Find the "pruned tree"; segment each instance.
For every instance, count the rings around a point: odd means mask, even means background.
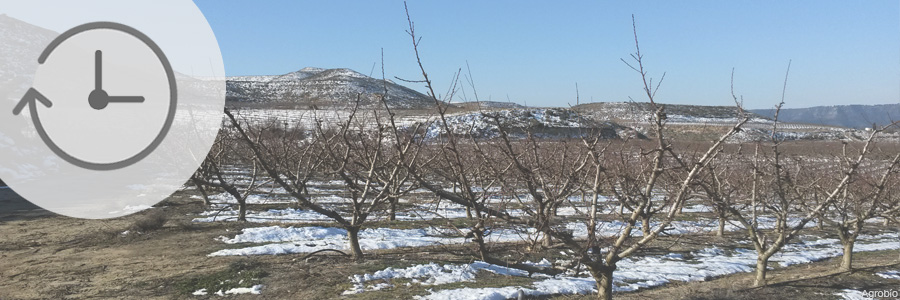
[[[436,112],[436,119],[423,128],[435,127],[438,134],[429,137],[425,132],[417,132],[417,139],[421,142],[415,144],[422,156],[417,163],[407,165],[407,170],[417,184],[433,193],[439,198],[465,207],[472,217],[473,224],[468,228],[467,236],[471,237],[477,247],[478,256],[483,260],[489,262],[499,262],[489,254],[486,236],[490,231],[488,227],[493,217],[508,221],[515,219],[502,208],[488,205],[487,200],[495,195],[495,188],[500,185],[489,173],[487,164],[490,157],[478,149],[480,142],[475,135],[458,134],[448,119],[449,102],[453,100],[457,87],[459,72],[457,72],[444,100],[438,97],[431,80],[423,64],[419,51],[420,38],[416,35],[414,23],[411,19],[408,8],[404,2],[409,28],[407,32],[411,39],[417,62],[423,78],[414,82],[424,83],[429,97],[433,100]],[[399,126],[392,124],[395,132]]]
[[[347,230],[354,259],[359,260],[363,259],[362,253],[358,246],[358,223],[354,223],[352,217],[344,217],[339,209],[320,204],[311,197],[309,190],[309,184],[312,179],[323,177],[321,172],[326,154],[321,152],[323,148],[320,144],[324,142],[322,138],[317,136],[305,137],[302,132],[290,131],[283,131],[278,135],[266,135],[264,131],[256,129],[251,123],[239,121],[230,110],[226,108],[225,113],[236,132],[240,141],[247,146],[258,166],[280,187],[289,195],[298,201],[300,207],[314,211],[331,219]]]
[[[325,157],[323,166],[327,169],[326,174],[343,182],[349,194],[350,206],[349,216],[343,220],[336,220],[348,231],[349,245],[354,257],[361,259],[364,253],[360,247],[358,234],[362,226],[374,212],[385,211],[385,207],[417,187],[410,182],[411,177],[407,171],[409,164],[414,164],[418,154],[412,152],[414,140],[410,138],[402,138],[398,131],[391,140],[390,128],[381,121],[377,110],[371,110],[366,114],[360,111],[359,96],[349,115],[337,129],[329,130],[318,121],[317,137],[322,140],[319,144]]]
[[[541,235],[541,246],[547,248],[551,247],[554,221],[558,207],[564,203],[576,192],[581,185],[589,162],[589,155],[578,147],[571,145],[571,141],[564,139],[553,141],[541,141],[530,128],[526,128],[526,138],[514,140],[510,135],[510,128],[499,114],[484,113],[485,115],[498,129],[500,139],[495,148],[501,155],[500,159],[486,163],[494,177],[504,188],[508,197],[514,199],[524,208],[524,212],[532,219],[532,223]],[[527,198],[520,195],[519,190],[524,190]],[[507,166],[503,169],[493,167],[494,165]],[[596,137],[594,143],[600,140]]]
[[[869,152],[875,136],[873,131],[856,157],[847,157],[847,164],[843,167],[837,180],[827,186],[822,184],[820,174],[813,174],[813,164],[797,155],[786,155],[781,146],[784,141],[778,134],[778,114],[784,102],[782,101],[776,108],[775,119],[770,137],[770,149],[767,154],[760,152],[758,147],[753,159],[737,158],[741,161],[749,162],[753,173],[750,184],[745,183],[738,186],[740,197],[749,197],[752,208],[749,212],[744,209],[747,203],[722,197],[709,197],[719,207],[727,209],[734,220],[742,225],[757,253],[754,287],[766,285],[766,277],[769,259],[777,253],[803,230],[809,222],[819,218],[828,207],[832,206],[859,172],[859,167]],[[770,229],[760,225],[757,218],[760,213],[766,214],[775,222]]]
[[[716,235],[720,237],[724,236],[726,226],[730,213],[729,208],[736,206],[738,211],[742,211],[751,205],[740,202],[740,181],[744,176],[736,174],[747,170],[745,169],[738,169],[723,163],[712,163],[703,173],[703,177],[698,180],[698,185],[701,189],[707,201],[713,209],[717,219],[717,225]]]
[[[851,151],[848,151],[848,143],[844,143],[840,163],[835,169],[845,172],[859,169],[859,175],[851,178],[838,193],[830,205],[823,210],[820,219],[832,226],[836,231],[841,242],[843,250],[841,263],[838,268],[841,272],[852,270],[853,252],[855,242],[869,220],[880,215],[893,215],[900,210],[900,206],[895,202],[888,199],[891,195],[889,189],[896,184],[896,175],[900,158],[900,154],[895,155],[890,161],[877,161],[871,160],[865,166],[861,160],[854,160]],[[874,129],[862,149],[857,150],[857,155],[861,156],[868,151],[875,136],[881,133],[886,127]],[[835,176],[833,181],[841,177]],[[836,185],[832,181],[830,185]]]
[[[214,189],[223,190],[235,200],[238,206],[237,221],[246,221],[247,203],[247,198],[257,192],[260,187],[266,183],[257,162],[242,144],[237,142],[237,138],[232,128],[225,128],[221,129],[214,142],[208,155],[191,179],[203,197],[206,205],[211,205],[207,189]]]
[[[613,274],[621,260],[635,254],[657,238],[674,220],[680,208],[688,198],[699,175],[716,157],[722,144],[741,128],[748,120],[739,103],[737,109],[742,117],[736,124],[698,155],[689,161],[677,152],[666,137],[666,119],[665,106],[657,103],[655,96],[659,83],[655,85],[647,74],[638,42],[636,26],[633,22],[636,52],[632,55],[633,63],[625,63],[639,74],[643,84],[643,90],[652,109],[650,120],[653,132],[653,148],[639,153],[642,165],[633,167],[641,171],[635,177],[621,177],[622,172],[611,172],[603,159],[607,148],[598,143],[585,142],[587,152],[591,158],[592,164],[587,167],[593,177],[589,182],[593,196],[591,210],[588,215],[589,236],[583,241],[559,232],[553,236],[561,238],[566,246],[575,252],[579,261],[585,265],[597,284],[598,299],[612,299]],[[611,199],[629,208],[618,216],[624,223],[616,234],[610,237],[598,234],[597,228],[605,223],[598,218],[599,198],[605,193],[612,194]],[[669,182],[675,183],[661,190],[661,182],[665,179]],[[639,225],[644,234],[640,236],[631,234]],[[661,198],[656,195],[660,192],[664,193]],[[656,219],[655,225],[650,219]]]

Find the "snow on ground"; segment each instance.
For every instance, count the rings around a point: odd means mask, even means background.
[[[312,211],[299,209],[289,209],[271,209],[267,211],[246,211],[246,217],[247,221],[253,223],[266,223],[270,222],[279,223],[301,223],[328,222],[332,221],[330,218]],[[240,212],[230,207],[223,207],[218,210],[211,210],[199,214],[203,217],[193,219],[194,222],[236,221]]]
[[[683,207],[682,212],[685,213],[715,212],[714,208],[706,205],[700,204],[696,204],[698,205],[687,206]]]
[[[869,300],[874,298],[872,298],[867,296],[864,292],[856,290],[849,289],[845,289],[838,293],[833,294],[841,297],[841,299],[848,300]]]
[[[465,208],[457,203],[443,202],[437,205],[433,204],[419,205],[415,208],[396,212],[396,219],[400,221],[428,221],[438,219],[455,219],[467,217]],[[272,222],[277,223],[308,223],[331,222],[330,218],[312,211],[299,209],[271,209],[267,211],[247,211],[247,222],[260,223]],[[238,213],[232,206],[237,203],[231,196],[223,197],[223,200],[213,200],[213,204],[210,209],[199,214],[201,217],[193,219],[193,222],[236,221]],[[329,205],[349,202],[349,199],[333,195],[318,197],[317,203]],[[289,201],[280,202],[252,196],[247,199],[247,204],[264,204],[289,203]],[[558,211],[558,216],[569,216],[576,215],[579,211],[571,207],[561,207]],[[526,212],[520,209],[510,209],[506,211],[512,216],[525,216]],[[385,220],[388,216],[384,213],[380,213],[368,218],[372,220]]]
[[[246,200],[246,204],[287,204],[296,202],[296,200],[288,198],[284,195],[274,194],[253,194],[248,196]],[[224,193],[209,195],[208,198],[212,204],[238,204],[237,200],[229,194],[222,192]],[[204,199],[199,195],[192,195],[191,199]]]
[[[703,281],[716,277],[741,272],[752,272],[756,262],[755,250],[745,249],[724,250],[717,247],[711,247],[692,252],[687,255],[672,253],[665,255],[628,258],[621,261],[614,275],[614,291],[624,292],[663,285],[673,281]],[[558,294],[582,294],[596,292],[594,279],[570,272],[534,282],[530,287],[515,286],[484,288],[468,288],[437,290],[431,289],[428,295],[418,297],[422,299],[505,299],[516,298],[520,292],[526,295],[534,296]],[[471,281],[474,275],[457,270],[476,270],[479,266],[469,265],[448,265],[442,266],[433,263],[400,269],[389,268],[371,274],[355,275],[349,278],[355,287],[345,293],[357,293],[371,290],[389,288],[383,284],[397,278],[415,278],[408,284],[437,285],[449,283]],[[809,236],[803,240],[787,245],[781,253],[771,259],[782,266],[812,262],[841,255],[841,245],[837,239],[821,239]],[[857,244],[856,252],[896,249],[900,246],[897,242],[898,234],[890,233],[877,235],[861,235]],[[504,272],[495,273],[509,276],[528,277],[528,272],[506,268]],[[845,298],[861,295],[846,289],[844,299],[866,299],[866,298]],[[531,279],[543,277],[531,275]]]
[[[892,271],[879,272],[875,274],[878,276],[888,279],[896,279],[900,280],[900,271],[894,270],[890,270]]]
[[[231,294],[235,295],[240,294],[253,294],[257,295],[261,294],[261,290],[263,287],[263,285],[256,285],[250,288],[234,288],[224,292],[226,293],[224,294]]]
[[[346,230],[338,228],[312,227],[286,228],[278,226],[256,228],[247,228],[233,238],[219,237],[218,240],[228,244],[255,243],[273,243],[264,245],[235,249],[224,249],[208,255],[210,256],[255,255],[270,255],[313,252],[324,249],[349,249]],[[401,229],[378,228],[360,230],[359,237],[360,246],[363,250],[390,249],[401,247],[420,247],[444,244],[455,244],[464,243],[466,239],[459,237],[446,237],[444,232],[432,228],[424,229]]]
[[[209,256],[250,255],[274,255],[312,252],[325,249],[348,249],[346,231],[340,228],[267,226],[267,227],[247,228],[233,238],[219,237],[218,240],[228,244],[266,244],[234,249],[228,249],[215,252]],[[402,229],[380,228],[365,229],[360,232],[360,243],[363,250],[392,249],[402,247],[418,247],[467,243],[471,240],[461,237],[461,233],[452,230],[429,227],[424,229]],[[540,239],[543,235],[534,228],[521,228],[517,229],[491,229],[485,239],[493,243],[532,241]],[[670,225],[665,234],[686,234],[709,233],[717,228],[716,221],[674,221]],[[254,212],[248,213],[247,219],[251,222],[270,222],[274,220],[292,220],[287,218],[281,218],[282,215],[294,216],[299,219],[311,220],[311,216],[297,216],[306,213],[313,213],[306,211],[289,209],[287,210],[271,210],[265,214]],[[617,235],[626,224],[620,221],[603,222],[596,232],[603,237]],[[587,237],[587,224],[574,222],[565,226],[576,237]],[[210,221],[214,218],[224,218],[222,214],[194,220]],[[765,219],[760,218],[761,227],[772,226]],[[728,223],[726,230],[737,230],[741,228]],[[229,214],[225,218],[236,218],[236,212],[226,210]],[[631,233],[635,236],[643,235],[638,227]],[[463,227],[460,231],[467,232]]]
[[[370,274],[356,275],[349,277],[354,286],[350,290],[344,291],[344,295],[361,293],[367,291],[378,290],[394,286],[389,283],[392,279],[412,279],[407,285],[415,284],[426,285],[439,285],[458,282],[473,282],[477,273],[481,271],[487,271],[496,274],[510,276],[527,277],[529,272],[478,261],[471,264],[447,264],[442,266],[435,263],[421,265],[417,265],[406,268],[389,268]],[[366,286],[367,282],[384,280],[388,282]]]
[[[220,290],[212,294],[222,296],[230,295],[249,294],[257,295],[261,294],[261,291],[264,286],[262,285],[256,285],[249,288],[235,288],[224,291]],[[196,291],[192,293],[192,295],[199,296],[205,296],[209,294],[205,288]]]

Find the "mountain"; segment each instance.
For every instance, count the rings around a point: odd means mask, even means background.
[[[874,122],[880,126],[882,126],[890,123],[894,120],[900,120],[900,104],[884,104],[880,105],[857,105],[825,106],[791,109],[781,109],[778,117],[780,121],[798,123],[817,124],[855,128],[859,129],[872,127]],[[760,109],[751,111],[770,118],[774,117],[775,109]]]
[[[352,70],[343,68],[333,69],[326,69],[307,67],[295,72],[271,76],[246,76],[228,77],[226,87],[226,99],[232,103],[243,104],[254,104],[277,107],[281,106],[306,108],[345,107],[352,104],[359,94],[362,105],[370,107],[381,105],[380,100],[385,88],[385,82],[381,79],[373,78]],[[387,102],[393,108],[416,109],[433,107],[434,101],[428,96],[403,86],[387,80]]]
[[[633,129],[621,126],[613,122],[598,122],[582,116],[573,110],[565,108],[516,108],[474,112],[467,112],[448,114],[445,119],[451,133],[456,135],[471,136],[482,138],[499,136],[500,132],[497,122],[506,129],[511,136],[519,138],[525,137],[529,132],[543,138],[570,138],[598,134],[605,138],[640,137]],[[430,118],[431,123],[426,128],[426,138],[435,138],[446,132],[439,119]]]
[[[31,81],[38,65],[37,58],[47,44],[59,34],[0,13],[0,85],[4,86],[18,84]]]
[[[467,110],[497,109],[523,109],[528,107],[516,103],[510,102],[488,101],[481,101],[479,102],[468,102],[454,103],[458,107]]]
[[[710,140],[715,139],[740,120],[739,112],[732,106],[712,106],[661,104],[664,108],[669,137],[684,140]],[[611,103],[594,103],[584,104],[573,107],[578,113],[597,122],[613,122],[632,127],[640,133],[651,136],[649,120],[653,111],[650,103],[634,102],[613,102]],[[778,132],[774,133],[779,139],[788,140],[859,140],[865,137],[864,131],[831,125],[817,125],[779,118]],[[749,120],[738,134],[734,135],[730,141],[737,142],[766,141],[772,137],[773,120],[759,111],[747,111]]]
[[[715,124],[732,125],[738,121],[738,112],[734,106],[710,106],[692,105],[660,104],[664,109],[669,124]],[[644,102],[598,102],[578,105],[573,108],[574,110],[598,120],[605,120],[629,123],[643,123],[648,121],[653,111],[650,103]],[[751,112],[749,115],[751,123],[771,123],[769,119]]]

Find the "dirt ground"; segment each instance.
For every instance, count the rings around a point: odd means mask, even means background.
[[[402,266],[429,261],[470,262],[473,258],[450,253],[465,251],[466,245],[456,249],[434,248],[397,249],[372,253],[366,262],[355,263],[338,256],[317,256],[305,260],[302,255],[243,257],[206,257],[210,253],[227,247],[214,238],[260,224],[242,224],[234,222],[191,223],[192,215],[205,210],[201,202],[191,198],[189,192],[179,192],[150,212],[109,220],[83,220],[64,217],[47,212],[25,201],[8,189],[0,189],[0,299],[218,299],[222,296],[191,296],[203,282],[242,278],[240,274],[249,274],[265,286],[262,295],[238,295],[226,297],[233,299],[381,299],[388,298],[407,299],[424,292],[425,288],[407,289],[342,296],[341,292],[350,287],[348,276],[382,269],[389,266]],[[770,271],[773,285],[760,289],[747,289],[753,279],[750,273],[729,275],[705,282],[675,283],[658,288],[615,295],[621,299],[838,299],[834,294],[844,289],[900,289],[898,282],[875,276],[874,272],[900,267],[896,250],[858,254],[857,270],[851,273],[831,273],[838,263],[835,259]],[[160,211],[168,220],[158,229],[141,229],[140,223],[158,216]],[[685,250],[702,246],[702,239],[679,239]],[[495,276],[488,284],[521,284],[514,278]],[[591,295],[551,297],[553,299],[593,299]],[[460,285],[476,288],[481,283]],[[672,243],[662,238],[661,243]]]

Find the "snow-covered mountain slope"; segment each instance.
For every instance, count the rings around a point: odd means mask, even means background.
[[[49,42],[59,34],[0,13],[0,84],[12,84],[12,81],[26,81],[30,82],[38,65],[37,58]]]
[[[573,107],[576,111],[599,120],[610,120],[626,122],[647,122],[653,112],[650,104],[643,102],[599,102],[595,103],[583,104]],[[711,106],[689,105],[662,104],[665,108],[668,123],[727,123],[734,124],[740,118],[734,106]],[[762,123],[771,124],[771,120],[748,111],[751,123]]]
[[[709,139],[718,137],[722,132],[705,130],[713,127],[726,128],[735,125],[740,119],[738,111],[732,106],[709,106],[663,104],[666,117],[666,123],[671,134],[681,138],[694,138]],[[650,123],[650,118],[653,112],[650,103],[632,102],[615,102],[611,103],[594,103],[578,105],[572,109],[585,117],[597,122],[611,121],[627,126],[632,127],[639,132],[649,135]],[[860,140],[867,134],[860,130],[835,126],[785,122],[779,121],[777,128],[776,137],[783,140]],[[773,120],[754,112],[746,111],[750,119],[744,126],[743,131],[732,137],[731,141],[737,142],[756,141],[766,141],[772,138]],[[698,136],[697,132],[706,132]]]
[[[461,108],[470,110],[489,109],[523,109],[528,107],[517,103],[511,102],[487,101],[481,101],[479,102],[469,102],[455,103],[456,106]]]
[[[324,69],[307,67],[295,72],[274,76],[241,76],[228,78],[227,87],[227,99],[233,102],[270,104],[274,106],[315,107],[321,108],[328,107],[346,107],[353,104],[358,96],[364,106],[378,106],[385,89],[385,82],[380,79],[373,78],[349,69]],[[387,80],[387,101],[393,108],[409,108],[414,109],[431,107],[435,104],[429,97],[416,91]]]
[[[453,114],[446,117],[448,127],[450,132],[457,135],[472,135],[478,137],[495,137],[500,134],[498,125],[508,129],[511,134],[520,137],[527,133],[531,133],[538,136],[551,138],[566,137],[575,137],[599,134],[607,138],[615,138],[638,135],[632,130],[612,122],[598,122],[583,117],[571,109],[557,108],[541,108],[539,109],[514,109]],[[427,137],[436,137],[447,131],[440,120],[434,118],[427,128]]]

